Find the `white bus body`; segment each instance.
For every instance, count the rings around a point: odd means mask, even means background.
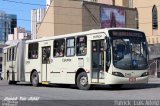
[[[50,37],[33,40],[20,41],[17,45],[9,46],[4,48],[3,58],[3,77],[8,79],[9,83],[24,82],[31,82],[36,87],[39,83],[46,84],[54,83],[57,84],[77,84],[79,89],[89,89],[90,85],[97,84],[107,84],[118,87],[122,84],[137,83],[148,83],[148,69],[147,71],[148,63],[148,55],[147,44],[144,33],[140,31],[132,29],[122,28],[111,28],[109,29],[102,29],[64,35]],[[120,52],[126,52],[126,55],[122,53]],[[131,52],[138,52],[137,54]]]

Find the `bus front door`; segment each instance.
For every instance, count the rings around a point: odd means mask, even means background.
[[[92,42],[92,73],[91,75],[93,84],[94,82],[97,83],[102,83],[104,78],[104,40],[95,40],[93,41]]]
[[[49,66],[50,62],[51,48],[50,46],[45,46],[47,47],[42,47],[42,83],[45,82],[49,81],[48,74],[49,76],[49,68],[50,64]]]

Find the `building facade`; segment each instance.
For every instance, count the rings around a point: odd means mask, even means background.
[[[160,15],[159,11],[160,11],[159,7],[160,3],[159,0],[118,0],[114,1],[117,2],[114,4],[126,7],[135,8],[137,8],[138,12],[138,18],[137,20],[139,21],[139,25],[138,25],[140,30],[144,31],[146,33],[147,39],[149,44],[159,44],[160,42]]]
[[[82,0],[84,1],[93,2],[105,4],[114,5],[114,0]]]
[[[14,33],[12,34],[8,34],[8,39],[6,43],[4,44],[9,45],[17,44],[19,40],[24,39],[31,39],[31,33],[26,31],[25,28],[19,27],[15,28],[14,29]]]
[[[5,41],[6,42],[8,38],[8,34],[10,34],[14,33],[14,29],[17,25],[17,16],[13,14],[7,14],[3,11],[0,11],[0,73],[2,70],[2,59],[3,47],[7,46],[5,45]]]
[[[12,34],[14,31],[14,27],[18,26],[17,25],[17,16],[12,14],[6,14],[4,11],[0,11],[0,44],[3,44],[7,41],[8,37],[7,39],[8,35],[8,34]]]
[[[32,10],[31,11],[31,27],[32,39],[36,39],[37,37],[37,28],[38,26],[42,21],[45,15],[46,9],[34,9]]]
[[[58,35],[70,33],[85,31],[93,29],[96,29],[108,27],[120,27],[137,28],[137,21],[135,20],[137,17],[137,10],[132,8],[132,9],[124,7],[117,6],[100,3],[91,2],[78,0],[79,1],[63,0],[53,0],[50,6],[46,12],[45,16],[41,24],[38,26],[37,31],[38,38],[42,37]]]

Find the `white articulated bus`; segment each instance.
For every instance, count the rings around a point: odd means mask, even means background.
[[[111,87],[119,87],[124,84],[137,83],[148,83],[148,47],[144,32],[133,29],[123,28],[109,28],[107,29],[100,29],[83,32],[76,33],[63,35],[44,38],[33,40],[21,40],[17,45],[9,46],[4,48],[3,70],[3,76],[8,79],[9,83],[24,82],[31,82],[33,86],[37,86],[41,83],[44,84],[48,84],[52,83],[57,84],[76,84],[79,89],[88,90],[93,84],[100,85],[111,85]]]

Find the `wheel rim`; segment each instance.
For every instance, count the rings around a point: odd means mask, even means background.
[[[87,77],[86,76],[82,76],[80,79],[80,84],[83,86],[87,85],[88,83]]]

